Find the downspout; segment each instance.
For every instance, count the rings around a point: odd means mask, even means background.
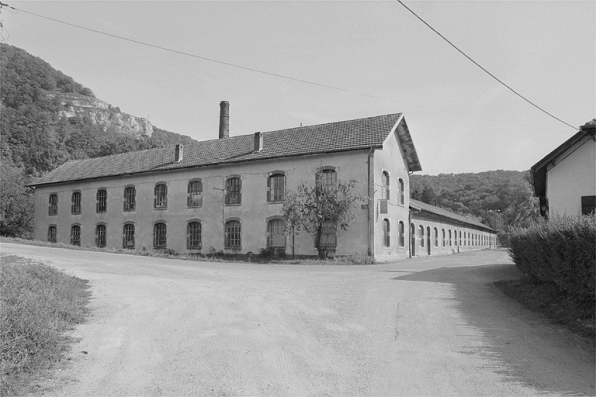
[[[374,249],[374,183],[373,185],[374,175],[373,163],[374,157],[374,148],[371,148],[369,152],[367,160],[368,166],[368,207],[367,205],[368,213],[368,255],[374,257],[375,254]]]

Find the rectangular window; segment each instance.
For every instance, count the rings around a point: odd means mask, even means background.
[[[594,213],[596,209],[596,196],[582,196],[581,199],[581,211],[582,215],[588,215]]]
[[[241,181],[239,177],[231,177],[226,180],[226,195],[225,200],[226,204],[241,204]]]
[[[96,226],[96,246],[102,248],[106,246],[106,225],[101,224]]]
[[[135,211],[136,207],[136,188],[131,186],[125,188],[124,193],[124,206],[123,210],[126,212],[131,211]]]
[[[58,213],[58,195],[56,194],[51,194],[49,197],[49,206],[48,213],[50,216],[57,215]]]
[[[48,236],[47,238],[48,242],[52,243],[56,243],[57,241],[57,227],[55,226],[49,226],[48,231]]]
[[[268,180],[268,201],[272,202],[279,201],[284,201],[285,183],[285,175],[281,174],[275,174],[270,176]]]
[[[125,224],[123,228],[123,248],[134,249],[135,245],[135,228],[134,224]]]
[[[225,237],[225,248],[241,248],[241,225],[239,221],[234,220],[226,222]]]
[[[335,222],[329,221],[325,221],[322,225],[322,230],[320,242],[320,246],[324,248],[324,247],[329,248],[336,248],[337,244],[336,225]]]
[[[167,244],[167,240],[166,231],[167,233],[166,224],[164,223],[156,223],[154,226],[154,247],[157,248],[165,248]]]
[[[71,237],[70,241],[72,245],[80,246],[80,234],[81,230],[79,225],[73,225],[71,228]]]
[[[198,207],[202,206],[202,197],[203,199],[202,192],[203,188],[202,186],[202,182],[197,180],[198,181],[192,181],[188,184],[187,191],[188,194],[187,199],[187,203],[188,207]]]
[[[187,248],[201,248],[201,222],[189,222],[187,226]]]
[[[166,209],[167,207],[167,185],[163,184],[158,184],[155,186],[154,193],[154,208],[159,209]]]
[[[81,192],[74,192],[72,193],[71,212],[73,214],[80,214],[81,212]]]
[[[101,189],[97,191],[97,195],[96,212],[100,213],[101,212],[106,212],[107,210],[107,192],[105,189]]]
[[[285,228],[285,222],[281,219],[274,219],[268,222],[268,247],[285,247],[286,243]]]

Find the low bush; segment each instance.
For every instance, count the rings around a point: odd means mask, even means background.
[[[38,372],[49,368],[58,361],[66,350],[69,339],[63,332],[84,321],[89,294],[87,282],[67,275],[49,266],[14,256],[0,256],[0,366],[1,370],[0,395],[17,395],[25,391],[28,385]]]
[[[567,293],[579,300],[594,302],[595,296],[596,262],[596,215],[575,217],[555,217],[548,221],[542,221],[529,228],[513,230],[510,236],[510,246],[509,251],[512,259],[520,271],[532,280],[556,285],[558,289]]]

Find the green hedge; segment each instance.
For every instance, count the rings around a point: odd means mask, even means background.
[[[559,289],[577,297],[581,300],[595,300],[596,215],[576,217],[562,217],[554,218],[546,222],[541,222],[529,228],[513,230],[510,236],[510,244],[509,251],[512,259],[520,271],[530,278],[540,282],[556,284]]]

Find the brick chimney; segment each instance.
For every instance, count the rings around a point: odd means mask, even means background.
[[[229,102],[223,100],[220,104],[220,114],[219,135],[219,139],[225,139],[229,138]]]
[[[263,150],[263,134],[260,132],[256,132],[254,135],[254,148],[253,152],[259,152]]]
[[[182,160],[183,156],[183,145],[181,144],[176,144],[175,149],[175,162],[179,162]]]

